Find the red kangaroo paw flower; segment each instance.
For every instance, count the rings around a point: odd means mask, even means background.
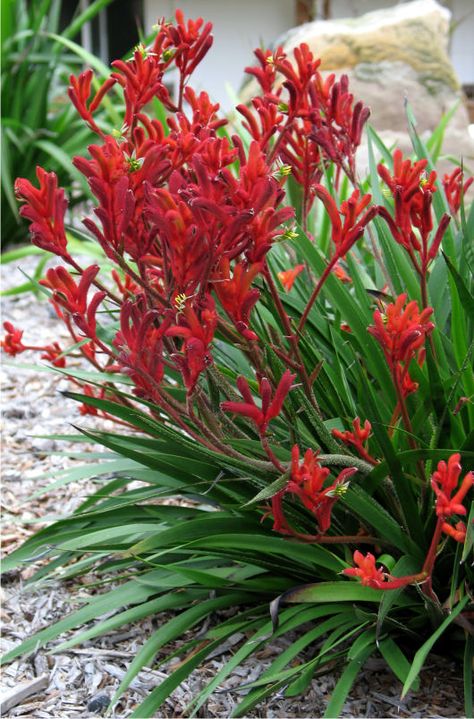
[[[278,272],[277,276],[284,288],[286,292],[289,292],[292,288],[297,276],[302,272],[305,266],[304,264],[299,264],[292,268],[284,271]]]
[[[381,567],[377,568],[375,562],[375,556],[369,552],[364,556],[360,551],[356,550],[353,556],[353,560],[356,565],[356,567],[344,569],[341,573],[347,576],[359,577],[362,585],[377,588],[383,588],[383,585],[386,581],[386,575]]]
[[[233,321],[237,329],[246,339],[253,340],[258,339],[256,334],[249,328],[249,316],[261,293],[256,289],[251,289],[251,284],[254,279],[262,270],[264,264],[258,263],[247,266],[243,263],[236,263],[233,268],[233,274],[230,278],[230,264],[228,258],[223,258],[219,266],[219,270],[213,283],[213,287],[222,307]]]
[[[362,236],[367,225],[378,213],[378,207],[373,206],[360,217],[362,213],[371,201],[371,194],[360,196],[360,190],[354,190],[350,198],[342,203],[339,210],[335,201],[323,185],[315,185],[314,192],[322,201],[331,220],[332,232],[332,237],[336,250],[335,254],[338,258],[342,258]],[[341,222],[340,214],[344,218]]]
[[[36,167],[36,173],[39,183],[39,188],[35,188],[27,179],[18,178],[15,183],[15,195],[26,203],[19,210],[21,216],[30,221],[30,229],[31,241],[39,247],[68,260],[67,243],[64,225],[64,217],[68,205],[63,189],[58,189],[57,178],[54,172],[48,173],[40,167]]]
[[[460,453],[455,453],[449,457],[448,462],[440,461],[435,472],[431,476],[431,485],[436,497],[436,513],[439,518],[448,518],[454,515],[467,515],[467,510],[463,503],[464,499],[471,488],[474,484],[474,471],[467,472],[458,489],[458,483],[462,468],[460,462]]]
[[[80,405],[79,410],[80,414],[84,416],[87,415],[98,416],[99,410],[95,407],[84,402]],[[83,394],[90,397],[96,397],[96,395],[93,387],[88,384],[84,384],[82,388]]]
[[[167,52],[173,51],[173,60],[179,71],[183,81],[191,74],[207,53],[213,43],[212,26],[210,22],[204,23],[203,18],[189,19],[186,24],[183,13],[179,8],[175,13],[176,25],[162,23],[160,30],[164,36],[163,48]]]
[[[94,121],[93,116],[94,111],[98,108],[104,96],[116,82],[115,78],[111,77],[106,80],[95,94],[93,98],[90,98],[93,75],[93,71],[90,68],[82,73],[77,77],[70,75],[70,85],[68,89],[68,93],[69,97],[79,114],[94,132],[103,137],[104,134]]]
[[[423,346],[426,338],[434,328],[434,324],[428,320],[434,309],[426,308],[420,312],[416,301],[411,301],[404,307],[407,298],[407,294],[402,294],[397,297],[395,302],[387,305],[384,316],[378,309],[373,313],[374,325],[369,327],[368,331],[374,336],[381,346],[389,366],[393,369],[401,363],[407,365]]]
[[[178,324],[169,327],[166,331],[166,337],[181,337],[184,341],[181,349],[183,354],[174,353],[173,358],[181,371],[185,385],[189,394],[193,391],[200,375],[204,369],[212,364],[212,356],[210,350],[210,346],[213,340],[218,318],[214,301],[211,296],[207,294],[201,308],[194,310],[184,297],[182,301],[184,305],[181,310],[181,296],[177,296],[176,303],[179,307]]]
[[[340,573],[345,575],[359,578],[362,585],[371,587],[376,589],[391,590],[399,589],[415,582],[423,581],[424,577],[423,574],[398,577],[394,577],[382,569],[382,567],[377,568],[375,563],[376,561],[374,555],[368,553],[364,556],[360,551],[356,550],[353,556],[353,561],[358,566],[345,569]]]
[[[52,363],[52,365],[63,369],[66,365],[66,357],[62,355],[64,351],[57,342],[55,342],[43,348],[43,354],[41,355],[41,359],[44,359]]]
[[[378,172],[383,181],[389,186],[394,202],[394,217],[382,206],[379,213],[385,220],[396,242],[403,246],[408,253],[412,264],[425,282],[429,265],[436,255],[450,220],[448,215],[442,216],[435,234],[431,239],[433,224],[432,197],[436,189],[436,172],[432,171],[427,178],[425,173],[427,160],[419,160],[413,163],[408,159],[404,159],[400,149],[395,149],[393,156],[393,174],[382,164],[378,164]]]
[[[264,435],[271,420],[279,415],[281,411],[287,395],[296,376],[287,369],[282,376],[272,399],[270,384],[266,378],[262,378],[259,383],[259,390],[262,401],[260,410],[255,403],[247,381],[244,377],[239,377],[237,381],[237,385],[245,401],[244,403],[227,401],[222,403],[221,407],[224,411],[245,416],[252,420],[256,425],[261,435]]]
[[[163,351],[163,337],[171,322],[170,317],[161,322],[157,311],[148,309],[143,295],[139,295],[136,301],[132,302],[128,300],[123,303],[120,314],[120,328],[115,337],[113,343],[118,352],[117,363],[121,370],[132,378],[135,385],[134,394],[157,402],[158,396],[157,391],[164,374]]]
[[[460,543],[464,543],[466,536],[467,529],[465,524],[460,521],[454,527],[446,522],[442,523],[442,531],[447,535],[451,537],[456,541]]]
[[[347,489],[347,479],[357,472],[357,468],[347,468],[341,471],[335,480],[329,485],[323,486],[330,474],[330,469],[319,464],[318,453],[310,449],[307,450],[302,461],[300,463],[300,453],[298,445],[294,445],[292,449],[292,458],[290,468],[290,478],[282,494],[292,494],[298,497],[304,506],[312,512],[317,522],[319,533],[324,534],[329,530],[331,523],[331,513],[334,505]]]
[[[332,429],[332,435],[347,445],[353,445],[357,450],[360,456],[370,463],[374,465],[378,463],[377,460],[370,455],[367,450],[366,445],[371,434],[372,427],[369,420],[365,420],[363,428],[361,427],[361,423],[359,417],[357,417],[352,421],[353,432],[347,430],[345,431],[340,431],[336,429]]]
[[[333,267],[332,272],[341,282],[346,283],[351,283],[352,281],[351,277],[349,276],[339,262]]]
[[[22,343],[23,331],[14,327],[12,323],[6,321],[2,324],[6,332],[4,338],[0,342],[0,346],[2,347],[3,351],[12,356],[15,356],[29,348]]]
[[[456,167],[452,173],[443,175],[443,186],[451,213],[454,215],[459,211],[461,204],[461,197],[466,194],[467,191],[474,181],[474,177],[470,177],[464,181],[464,173],[462,167]]]
[[[52,301],[66,310],[72,317],[79,329],[88,337],[94,339],[96,335],[96,322],[95,315],[98,307],[106,295],[103,291],[96,292],[88,303],[88,296],[89,290],[99,270],[99,265],[92,265],[83,272],[77,285],[71,274],[63,267],[51,268],[47,271],[46,278],[39,282],[53,291]]]

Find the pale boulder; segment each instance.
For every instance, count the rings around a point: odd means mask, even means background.
[[[281,44],[290,56],[294,47],[303,42],[307,43],[314,54],[322,60],[321,70],[325,72],[346,73],[349,77],[351,90],[357,99],[362,99],[371,109],[370,122],[389,144],[395,140],[403,150],[410,148],[404,102],[407,97],[417,120],[417,131],[426,138],[437,126],[443,114],[458,103],[458,107],[448,127],[442,154],[462,155],[468,164],[474,159],[474,143],[468,132],[469,119],[460,85],[448,54],[450,12],[433,0],[416,0],[387,9],[368,13],[356,19],[317,21],[305,24],[290,31],[275,44]],[[247,97],[250,87],[244,92]]]

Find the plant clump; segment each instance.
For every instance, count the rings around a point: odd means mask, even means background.
[[[464,658],[467,710],[472,642],[472,568],[467,560],[473,544],[472,461],[474,378],[472,374],[472,262],[473,210],[468,214],[462,198],[470,183],[459,166],[440,185],[429,149],[439,147],[441,127],[427,148],[410,125],[416,159],[390,152],[369,126],[370,176],[360,179],[355,156],[371,112],[351,94],[347,77],[323,76],[318,61],[303,43],[289,58],[282,49],[255,52],[257,64],[246,70],[257,79],[261,92],[229,122],[206,92],[195,93],[188,80],[213,43],[210,23],[188,20],[178,10],[174,24],[161,19],[152,45],[138,47],[128,61],[115,61],[109,78],[94,91],[92,70],[71,78],[69,98],[97,141],[72,163],[86,179],[95,202],[80,231],[66,223],[67,202],[54,173],[37,168],[37,185],[19,178],[14,186],[34,244],[62,260],[40,282],[71,337],[71,347],[38,347],[44,358],[71,379],[82,411],[116,421],[123,431],[82,430],[124,462],[123,468],[71,516],[38,533],[8,560],[14,564],[45,546],[67,577],[92,567],[101,574],[125,578],[121,588],[110,591],[112,606],[97,603],[97,615],[115,608],[114,625],[166,609],[182,611],[148,639],[129,668],[115,698],[128,687],[136,673],[185,630],[216,610],[234,606],[235,614],[207,631],[203,644],[187,643],[184,662],[137,708],[135,716],[151,716],[180,681],[228,637],[240,631],[245,638],[230,661],[190,704],[195,713],[230,670],[269,639],[271,600],[274,636],[300,626],[302,635],[248,688],[234,715],[240,717],[272,691],[301,692],[329,661],[344,667],[326,715],[338,715],[359,668],[372,653],[380,652],[408,692],[413,686],[432,644],[443,635]],[[96,616],[94,600],[88,609],[59,622],[9,653],[10,658]],[[124,96],[120,127],[105,127],[96,115],[107,94],[119,85]],[[101,262],[83,267],[69,246],[71,236],[100,247]],[[27,349],[20,331],[7,321],[3,350],[13,356]],[[61,645],[67,647],[108,630],[107,618]],[[173,496],[192,498],[193,507],[160,505],[152,500]],[[77,354],[92,366],[88,380],[68,363]],[[173,66],[178,74],[176,98],[167,89],[165,73]],[[148,484],[137,492],[126,485],[135,476]],[[84,563],[70,564],[71,552]]]

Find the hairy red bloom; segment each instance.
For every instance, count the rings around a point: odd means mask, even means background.
[[[351,278],[346,272],[340,263],[339,262],[333,267],[332,272],[340,281],[346,283],[350,283],[352,282]]]
[[[121,277],[117,271],[118,270],[112,269],[111,275],[116,285],[124,300],[131,299],[140,292],[140,288],[138,284],[128,275]]]
[[[14,327],[12,323],[7,321],[2,324],[6,332],[5,337],[0,341],[0,345],[7,354],[14,356],[28,349],[22,342],[23,331]]]
[[[370,455],[366,445],[371,434],[372,427],[370,421],[366,419],[362,428],[359,417],[357,417],[352,421],[353,432],[346,430],[347,431],[342,431],[335,429],[332,430],[332,435],[347,445],[351,445],[355,447],[360,456],[373,465],[377,464],[377,460]]]
[[[324,175],[324,165],[333,162],[350,175],[354,177],[355,165],[355,152],[361,140],[362,129],[371,112],[360,102],[353,104],[354,97],[349,91],[348,77],[344,74],[337,82],[334,73],[324,79],[319,71],[320,61],[314,57],[306,44],[302,44],[294,49],[294,59],[290,60],[280,47],[274,52],[258,50],[254,52],[260,65],[245,69],[258,80],[264,95],[251,100],[252,109],[243,105],[236,107],[245,119],[244,125],[251,135],[268,154],[272,160],[278,157],[291,168],[292,175],[303,188],[303,211],[305,215],[310,210],[314,197],[314,189]],[[277,131],[277,138],[272,148],[270,142]]]
[[[163,19],[159,32],[158,39],[161,33],[164,37],[163,46],[164,56],[171,56],[180,74],[180,88],[184,87],[185,82],[205,56],[213,43],[212,26],[210,22],[205,23],[201,17],[195,20],[189,19],[186,24],[183,12],[177,8],[175,15],[176,19],[176,24],[166,23]],[[158,42],[155,41],[154,51]]]
[[[84,401],[79,408],[80,414],[84,416],[87,415],[96,416],[100,413],[97,408],[91,405]],[[94,388],[90,385],[86,383],[82,386],[82,390],[83,394],[89,397],[95,397],[96,395]]]
[[[83,220],[84,224],[96,237],[106,253],[113,260],[126,251],[136,262],[152,250],[154,236],[146,224],[144,215],[145,199],[145,186],[161,185],[169,175],[171,167],[167,146],[154,141],[143,142],[138,151],[129,142],[118,142],[115,138],[107,137],[103,145],[91,145],[88,149],[92,159],[88,160],[81,157],[75,157],[73,163],[86,177],[91,189],[99,204],[95,212],[101,224],[101,229],[90,217]]]
[[[423,347],[426,337],[433,331],[434,325],[429,319],[433,312],[433,308],[426,308],[420,313],[417,302],[414,300],[405,305],[408,296],[404,293],[398,296],[395,302],[387,305],[384,316],[378,309],[373,313],[374,325],[369,327],[368,331],[375,337],[381,346],[388,364],[392,369],[403,363],[407,368],[409,363]]]
[[[249,385],[246,379],[242,376],[237,379],[237,386],[245,402],[243,403],[228,401],[222,403],[221,408],[225,411],[245,416],[252,420],[258,428],[261,435],[264,435],[271,420],[279,415],[286,397],[296,376],[287,369],[282,376],[273,396],[271,386],[267,378],[262,378],[259,382],[259,393],[262,401],[259,409],[254,401]]]
[[[93,116],[94,111],[98,108],[102,100],[105,95],[115,83],[115,78],[111,77],[106,80],[91,99],[91,90],[93,75],[93,71],[90,68],[82,73],[77,77],[70,75],[70,85],[68,89],[68,93],[69,97],[79,114],[93,131],[104,138],[104,134],[94,121]]]
[[[467,529],[465,523],[460,521],[453,526],[444,521],[442,524],[442,531],[447,535],[452,537],[456,541],[460,543],[464,543],[466,536]]]
[[[375,206],[371,207],[360,217],[371,201],[371,194],[366,194],[361,197],[358,189],[354,190],[350,198],[342,203],[339,210],[334,199],[322,185],[315,185],[315,194],[321,199],[331,220],[331,236],[336,249],[335,255],[339,258],[343,258],[352,247],[362,236],[367,225],[378,213],[379,208]],[[344,218],[341,222],[340,214]]]
[[[183,338],[183,354],[176,354],[172,356],[182,372],[183,380],[189,393],[193,391],[199,376],[204,369],[212,364],[212,357],[210,353],[210,346],[213,340],[218,318],[214,301],[211,296],[207,295],[198,311],[194,309],[184,299],[184,306],[178,315],[178,323],[168,328],[166,332],[167,336],[179,337]]]
[[[459,211],[461,204],[461,199],[465,194],[474,181],[474,177],[470,177],[464,181],[464,173],[462,167],[456,167],[452,173],[443,175],[443,186],[451,213],[454,215]]]
[[[169,93],[163,82],[165,66],[156,52],[148,52],[146,48],[138,47],[129,61],[115,60],[112,64],[115,70],[111,77],[123,87],[126,110],[124,121],[125,128],[130,128],[136,120],[139,113],[155,96],[170,109],[174,107],[170,100]]]
[[[360,551],[356,550],[353,556],[353,560],[357,567],[344,569],[341,573],[347,576],[359,577],[362,585],[371,587],[376,589],[391,590],[402,588],[410,584],[424,581],[427,577],[422,573],[415,575],[407,575],[400,577],[394,577],[389,573],[384,571],[382,567],[377,568],[375,558],[370,552],[364,556]]]
[[[43,352],[40,359],[45,359],[57,367],[65,367],[66,363],[65,357],[59,356],[64,352],[57,342],[44,346],[37,346],[25,345],[22,340],[23,335],[23,331],[13,326],[10,322],[6,321],[3,325],[7,335],[0,341],[0,347],[8,354],[13,356],[27,350],[38,351]]]
[[[36,173],[39,183],[39,188],[35,188],[27,179],[18,178],[15,183],[15,191],[17,198],[26,202],[18,212],[30,222],[30,231],[32,243],[39,247],[64,258],[68,260],[67,241],[64,225],[64,217],[68,205],[63,189],[58,189],[57,178],[54,172],[48,173],[40,167],[36,167]]]
[[[62,356],[64,351],[61,348],[58,342],[53,342],[53,343],[42,348],[43,354],[41,355],[41,359],[44,359],[52,363],[52,365],[56,367],[63,368],[66,366],[66,357]]]
[[[305,264],[299,264],[294,267],[284,271],[278,272],[277,276],[285,289],[288,293],[292,288],[296,278],[302,272],[305,267]]]
[[[376,568],[375,558],[373,554],[369,552],[364,556],[359,550],[354,551],[353,559],[356,567],[344,569],[341,573],[347,576],[359,577],[362,585],[381,589],[386,588],[385,585],[388,580],[388,574],[380,567]]]
[[[467,510],[463,503],[467,494],[474,484],[474,472],[470,471],[466,474],[459,487],[459,478],[462,470],[459,452],[449,456],[448,462],[440,461],[431,478],[431,485],[436,497],[436,514],[441,520],[446,520],[456,515],[467,515]],[[461,522],[452,527],[447,521],[443,521],[442,528],[444,532],[460,542],[464,541],[465,535],[465,527]]]
[[[258,300],[260,293],[256,288],[251,288],[252,280],[262,271],[262,263],[256,263],[246,267],[244,263],[234,264],[232,278],[230,274],[230,264],[228,258],[223,258],[220,264],[219,271],[215,276],[213,283],[214,290],[222,306],[234,323],[237,329],[246,339],[253,340],[258,339],[257,335],[249,328],[249,316],[252,309]]]
[[[400,149],[395,149],[393,156],[393,174],[382,164],[377,165],[379,174],[390,189],[394,200],[394,218],[383,206],[378,213],[385,219],[396,242],[403,246],[408,253],[411,261],[417,272],[425,279],[429,265],[436,256],[450,220],[448,214],[444,214],[433,237],[431,235],[433,228],[432,198],[436,188],[435,184],[437,175],[434,170],[426,177],[427,159],[419,160],[413,163],[408,159],[404,159]]]
[[[274,514],[274,529],[277,531],[286,527],[286,521],[282,526],[279,519],[283,515],[282,510],[277,507],[281,504],[281,499],[286,494],[297,496],[305,507],[310,510],[315,517],[319,531],[322,535],[329,530],[331,523],[331,514],[333,506],[346,491],[348,478],[357,472],[357,468],[347,468],[342,470],[337,477],[329,486],[323,486],[330,474],[329,468],[321,466],[318,460],[318,452],[308,449],[300,463],[300,453],[298,445],[294,445],[292,449],[292,457],[290,469],[290,478],[285,488],[275,496],[272,502],[272,510]]]
[[[170,324],[170,318],[161,324],[158,312],[147,308],[143,295],[140,295],[134,303],[127,299],[122,305],[120,315],[120,328],[115,337],[113,343],[119,354],[117,360],[118,365],[122,371],[131,377],[135,385],[134,394],[155,401],[158,397],[158,389],[164,373],[163,354],[163,337]]]
[[[397,396],[397,403],[392,420],[393,423],[401,411],[407,432],[412,433],[410,420],[404,402],[406,397],[417,390],[418,385],[411,377],[409,371],[411,361],[416,358],[420,367],[423,363],[425,355],[424,345],[427,337],[435,326],[429,319],[433,311],[431,307],[427,307],[420,312],[416,301],[411,301],[405,306],[407,295],[402,294],[396,298],[395,302],[387,305],[384,314],[378,309],[373,313],[374,324],[368,328],[368,332],[379,342],[390,370]]]
[[[90,302],[88,302],[88,292],[99,271],[98,265],[92,265],[83,272],[78,285],[71,274],[63,267],[51,268],[47,271],[45,279],[41,280],[42,284],[53,291],[52,301],[68,312],[78,327],[87,337],[94,338],[96,334],[96,310],[106,295],[105,291],[99,291],[94,294]]]

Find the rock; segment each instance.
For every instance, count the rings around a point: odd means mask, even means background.
[[[40,454],[50,452],[56,450],[56,442],[53,440],[46,437],[31,437],[30,439],[31,447],[35,453],[39,453]]]
[[[111,698],[107,693],[98,694],[89,701],[87,706],[87,710],[95,714],[100,714],[106,710],[110,704]]]
[[[451,13],[434,0],[415,0],[386,9],[368,13],[356,19],[317,21],[305,24],[290,31],[275,43],[283,45],[285,51],[291,56],[294,48],[303,42],[307,43],[315,56],[322,59],[321,69],[325,75],[330,71],[339,75],[345,72],[349,77],[351,92],[371,108],[370,122],[389,145],[395,140],[404,151],[410,150],[404,101],[408,99],[415,115],[419,134],[426,137],[436,128],[443,114],[459,103],[448,126],[443,147],[443,154],[462,155],[466,161],[474,158],[474,143],[468,132],[469,119],[460,84],[448,55],[449,25]],[[245,98],[256,90],[255,83],[250,83],[245,89]]]

